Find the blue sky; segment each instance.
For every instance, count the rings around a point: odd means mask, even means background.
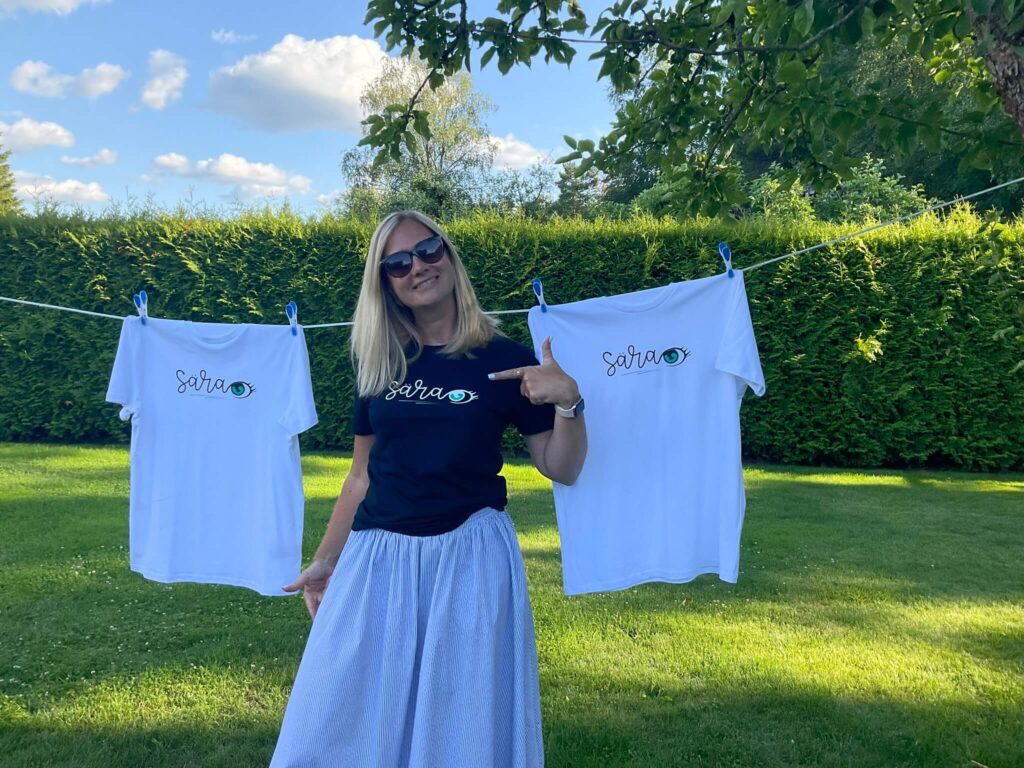
[[[148,194],[162,207],[187,199],[216,206],[266,201],[276,205],[286,198],[300,211],[313,214],[344,186],[338,162],[361,139],[359,94],[388,54],[362,22],[367,10],[363,0],[215,1],[101,0],[0,0],[0,142],[10,150],[19,196],[29,204],[36,195],[101,212],[112,202],[144,201]],[[531,69],[520,65],[502,77],[493,60],[482,73],[478,69],[479,51],[473,50],[473,85],[496,106],[486,123],[498,146],[496,168],[524,168],[539,158],[553,159],[569,151],[561,136],[596,139],[610,129],[615,113],[607,97],[608,81],[596,79],[601,60],[586,60],[599,46],[581,44],[571,67],[535,59]],[[495,14],[496,0],[471,0],[469,7],[475,19]],[[608,3],[583,0],[582,6],[591,25]]]

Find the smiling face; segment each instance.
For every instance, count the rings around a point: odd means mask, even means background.
[[[401,303],[412,309],[430,306],[449,299],[453,294],[455,277],[450,256],[445,248],[445,254],[437,263],[427,264],[420,260],[418,256],[414,256],[411,271],[405,276],[396,278],[385,273],[382,278],[388,281],[394,293]],[[410,251],[421,241],[433,236],[433,232],[416,220],[407,219],[400,222],[388,237],[383,250],[382,259],[395,252],[406,250]]]

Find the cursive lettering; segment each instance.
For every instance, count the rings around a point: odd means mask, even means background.
[[[211,394],[215,391],[219,390],[225,394],[230,393],[229,387],[225,384],[225,380],[221,378],[213,379],[208,378],[205,369],[201,369],[198,376],[194,375],[185,378],[185,371],[178,369],[175,373],[180,384],[177,391],[183,394],[187,389],[191,388],[198,392],[205,390],[206,393]]]
[[[417,379],[413,385],[408,383],[401,385],[394,381],[389,384],[390,392],[385,396],[385,400],[391,400],[400,395],[410,399],[415,398],[422,401],[433,399],[458,404],[463,404],[478,399],[478,395],[473,391],[457,388],[446,392],[443,387],[434,387],[428,388],[421,379]]]
[[[602,357],[609,367],[605,374],[609,376],[614,376],[619,368],[628,371],[634,368],[641,369],[649,365],[659,365],[664,362],[668,366],[674,366],[680,364],[690,356],[689,350],[679,346],[673,346],[659,352],[653,349],[638,351],[631,343],[625,352],[616,355],[612,352],[602,352]]]

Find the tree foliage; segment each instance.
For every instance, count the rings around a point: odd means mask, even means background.
[[[0,146],[0,214],[13,213],[22,214],[23,210],[20,200],[15,195],[16,190],[14,177],[9,165],[10,150],[4,150]]]
[[[376,153],[362,143],[342,156],[341,169],[348,186],[341,199],[342,209],[359,218],[374,218],[389,209],[415,208],[436,216],[449,217],[465,213],[472,201],[472,193],[481,173],[492,166],[496,149],[488,134],[485,117],[495,108],[484,95],[474,90],[471,76],[458,72],[437,88],[418,94],[420,125],[430,116],[430,127],[421,135],[406,135],[397,157]],[[386,110],[416,94],[429,67],[416,59],[389,59],[378,77],[368,85],[361,95],[361,105],[366,113]]]
[[[589,58],[601,60],[600,74],[619,93],[635,93],[619,107],[612,130],[597,141],[565,138],[570,151],[556,162],[580,161],[581,171],[592,166],[607,171],[621,164],[621,157],[643,146],[646,164],[660,169],[660,182],[677,212],[721,214],[746,201],[742,180],[730,160],[736,150],[760,148],[787,158],[788,183],[800,177],[825,190],[851,177],[859,157],[849,151],[855,131],[870,124],[887,155],[906,156],[919,146],[960,156],[957,172],[980,169],[996,172],[1007,153],[1024,151],[1024,0],[708,0],[669,5],[647,0],[619,0],[590,24],[575,0],[498,0],[496,16],[470,20],[466,0],[429,0],[399,4],[389,0],[370,0],[366,17],[389,50],[419,54],[431,67],[422,84],[435,88],[471,64],[470,47],[481,48],[480,67],[494,60],[503,74],[543,53],[546,61],[572,62],[576,44],[597,43],[600,47]],[[866,39],[881,47],[898,44],[917,57],[940,88],[933,97],[894,103],[880,84],[854,88],[855,59],[836,55]],[[430,125],[414,99],[367,118],[368,133],[363,143],[395,158],[408,133],[428,133]],[[945,108],[966,92],[974,101],[968,111],[951,115]],[[568,36],[588,32],[598,40]]]
[[[524,169],[494,168],[499,145],[487,130],[486,117],[495,107],[484,95],[474,90],[471,75],[460,71],[433,88],[424,87],[429,68],[420,60],[391,59],[386,63],[381,75],[368,85],[360,100],[365,111],[393,113],[410,100],[416,98],[419,132],[405,135],[396,155],[376,152],[363,141],[343,156],[341,169],[348,186],[339,199],[344,214],[363,220],[373,220],[394,209],[413,208],[444,219],[466,215],[473,209],[532,216],[542,218],[551,214],[556,171],[549,161],[539,160]]]

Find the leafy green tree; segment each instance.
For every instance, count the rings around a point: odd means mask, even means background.
[[[980,127],[974,121],[975,101],[969,89],[967,76],[960,71],[941,85],[936,84],[925,62],[918,56],[910,54],[894,40],[884,47],[863,40],[856,47],[836,52],[836,58],[857,56],[850,87],[862,95],[877,94],[886,102],[895,104],[906,103],[944,102],[943,111],[947,121],[945,129],[968,137],[978,133]],[[929,195],[940,200],[949,200],[964,192],[990,187],[1001,181],[1024,176],[1024,152],[1006,151],[994,169],[968,167],[973,161],[932,142],[931,147],[921,142],[905,155],[891,154],[878,136],[876,126],[870,122],[854,131],[849,143],[849,153],[854,156],[884,157],[888,171],[905,178],[908,184],[921,184]],[[995,191],[976,201],[977,207],[1012,212],[1019,211],[1024,201],[1024,184]],[[1000,111],[992,111],[984,116],[980,131],[985,134],[995,130],[1005,118]],[[969,141],[963,145],[968,156],[975,150]],[[957,91],[949,97],[943,92],[950,89]]]
[[[354,184],[341,193],[338,205],[343,215],[365,221],[376,221],[391,211],[411,208],[420,210],[434,217],[445,219],[465,214],[471,207],[472,202],[467,191],[459,186],[453,178],[420,169],[407,175],[389,178],[391,185],[373,184]]]
[[[562,166],[557,184],[559,195],[554,208],[561,216],[587,216],[601,197],[600,173],[596,169],[592,168],[583,173],[579,173],[579,165],[575,163],[567,163]]]
[[[0,214],[14,213],[23,215],[24,211],[20,201],[15,195],[15,181],[8,160],[12,151],[0,149]]]
[[[631,155],[627,154],[613,171],[604,174],[607,178],[601,199],[605,202],[620,204],[627,204],[631,202],[642,192],[655,184],[657,177],[657,167],[646,163],[638,152]]]
[[[929,196],[938,200],[949,200],[966,191],[990,187],[1001,181],[1024,176],[1024,153],[1008,152],[993,171],[967,167],[958,171],[964,158],[946,150],[933,151],[921,143],[905,156],[891,153],[878,138],[875,124],[870,122],[853,131],[846,150],[851,157],[885,157],[885,167],[890,173],[904,178],[903,185],[921,185]],[[853,61],[851,87],[861,95],[875,94],[888,103],[920,103],[942,98],[942,91],[950,87],[950,82],[937,86],[924,62],[894,41],[881,47],[874,38],[864,38],[857,45],[835,50],[834,66],[844,69]],[[788,160],[775,148],[768,150],[756,146],[751,148],[739,147],[733,153],[749,179],[756,179],[768,173],[771,166],[788,167]],[[997,190],[976,200],[975,204],[979,209],[1000,211],[1010,215],[1024,207],[1024,183]],[[949,121],[948,130],[959,131],[965,135],[975,132],[977,127],[963,118],[973,110],[974,99],[966,88],[961,88],[944,109]],[[781,189],[776,171],[768,176],[781,195],[804,195],[803,191]],[[1004,118],[1000,112],[986,115],[987,131]],[[836,142],[826,135],[826,145],[830,147]],[[752,205],[756,210],[760,204],[752,199]],[[964,77],[957,74],[958,82],[963,84]]]
[[[554,166],[542,160],[537,160],[524,170],[505,169],[489,173],[484,178],[474,207],[507,215],[511,214],[540,219],[548,218],[553,211],[555,202],[552,192],[557,174]]]
[[[479,186],[479,175],[491,167],[496,149],[488,134],[485,117],[494,107],[483,95],[473,90],[472,79],[467,73],[460,73],[432,90],[417,95],[425,113],[430,115],[431,127],[426,135],[408,136],[397,157],[377,155],[367,147],[358,145],[343,156],[341,168],[349,188],[341,195],[341,206],[347,214],[362,218],[374,218],[389,210],[412,206],[434,216],[450,217],[466,211],[471,204],[475,188]],[[365,111],[383,110],[416,94],[428,68],[420,61],[388,59],[380,76],[368,85],[361,97],[361,105]]]
[[[791,221],[812,220],[815,212],[803,185],[798,183],[784,188],[779,179],[783,172],[782,167],[777,163],[772,163],[769,170],[752,180],[749,185],[750,213],[756,216],[768,218],[779,218]]]
[[[426,0],[404,3],[370,0],[366,19],[389,48],[409,54],[416,49],[431,69],[422,82],[434,88],[470,65],[470,45],[482,47],[481,68],[494,58],[502,74],[544,52],[545,59],[568,64],[576,53],[575,44],[595,43],[602,46],[589,57],[603,60],[600,72],[618,92],[637,92],[619,108],[612,130],[598,141],[566,139],[571,151],[556,162],[581,161],[581,167],[611,172],[635,147],[643,147],[646,163],[657,167],[677,212],[721,214],[746,201],[742,177],[729,160],[735,150],[750,146],[778,152],[789,164],[783,186],[798,178],[824,190],[851,176],[859,159],[848,147],[855,130],[871,123],[887,155],[908,155],[919,145],[961,157],[957,170],[995,170],[1007,153],[1024,149],[1024,0],[704,0],[668,5],[648,0],[618,0],[590,26],[576,0],[498,0],[496,18],[470,19],[467,0]],[[864,92],[852,86],[856,58],[835,55],[867,38],[880,48],[896,42],[922,62],[940,88],[933,97],[909,103],[886,102],[883,92]],[[429,129],[426,111],[416,109],[415,95],[407,104],[368,117],[364,143],[396,158],[407,134],[424,135]],[[953,127],[946,107],[965,90],[974,98],[970,111],[955,117],[976,127],[968,133]],[[600,40],[569,36],[589,32]]]
[[[886,175],[884,162],[867,155],[855,169],[854,176],[837,187],[817,193],[799,182],[786,189],[778,180],[786,173],[778,163],[772,163],[768,171],[750,182],[749,193],[751,200],[749,212],[754,215],[792,220],[817,220],[840,222],[873,222],[895,219],[926,207],[934,202],[925,196],[922,185],[905,186],[901,174]]]
[[[414,208],[441,218],[451,218],[481,209],[541,217],[549,215],[553,201],[551,192],[556,171],[550,163],[538,162],[524,170],[493,169],[498,146],[489,134],[485,117],[495,109],[490,101],[474,90],[471,76],[460,72],[433,90],[425,89],[418,99],[431,123],[426,135],[407,136],[397,158],[376,154],[362,142],[343,156],[341,167],[348,186],[339,199],[343,214],[371,221],[394,209]],[[411,98],[424,85],[425,65],[417,60],[389,60],[378,78],[368,85],[360,100],[365,111],[394,109],[395,105]]]
[[[903,177],[899,174],[885,175],[884,162],[869,155],[855,170],[854,176],[837,187],[815,196],[813,207],[818,218],[831,221],[880,221],[898,218],[927,207],[934,202],[925,196],[922,185],[918,184],[908,188],[902,184]]]

